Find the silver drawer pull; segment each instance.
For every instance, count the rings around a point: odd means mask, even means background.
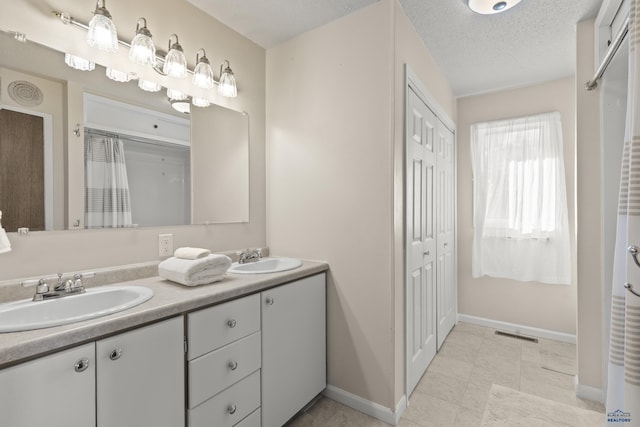
[[[237,408],[236,405],[232,405],[234,404],[228,406],[227,411],[230,415],[232,415],[236,412]]]
[[[227,324],[229,328],[234,328],[236,325],[236,320],[232,319],[228,321]]]
[[[75,362],[74,368],[76,372],[81,373],[79,372],[84,372],[89,366],[89,359],[87,358],[82,358]]]
[[[274,299],[271,297],[267,297],[265,302],[266,302],[267,305],[273,305],[274,303]]]
[[[237,361],[232,361],[228,363],[228,368],[233,371],[235,371],[237,369],[238,365]]]
[[[115,349],[110,352],[109,357],[112,361],[118,360],[122,355],[122,349],[120,348],[116,349]]]

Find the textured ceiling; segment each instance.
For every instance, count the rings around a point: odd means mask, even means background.
[[[542,82],[573,75],[575,66],[575,23],[596,15],[602,0],[525,0],[506,12],[494,15],[478,15],[468,10],[465,0],[400,0],[401,5],[450,82],[456,95],[463,96]],[[201,9],[263,47],[268,48],[376,1],[368,0],[187,0]]]

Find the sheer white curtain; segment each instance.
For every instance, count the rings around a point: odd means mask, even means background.
[[[629,43],[629,65],[628,90],[625,137],[621,175],[619,203],[612,289],[611,321],[607,397],[607,419],[608,425],[640,426],[640,266],[636,265],[628,252],[628,246],[640,246],[640,116],[640,46],[640,0],[632,0],[630,4]]]
[[[559,284],[570,284],[571,278],[570,245],[563,154],[561,117],[559,113],[553,112],[533,116],[475,124],[471,126],[471,150],[474,181],[474,236],[472,266],[473,277],[489,276]]]
[[[118,139],[86,134],[85,139],[85,227],[90,228],[110,228],[127,227],[132,225],[131,207],[127,174],[125,160],[123,142]]]

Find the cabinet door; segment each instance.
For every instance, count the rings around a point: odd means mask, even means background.
[[[184,383],[184,330],[182,317],[178,317],[101,340],[96,343],[97,375],[97,427],[120,427],[125,426],[138,427],[175,427],[184,426],[185,416]]]
[[[263,365],[262,376],[262,427],[280,427],[326,387],[326,305],[325,274],[320,274],[265,291],[261,294],[262,302]]]
[[[39,426],[56,427],[82,427],[95,426],[95,345],[91,343],[57,353],[15,366],[0,371],[0,425],[15,427],[35,427]]]

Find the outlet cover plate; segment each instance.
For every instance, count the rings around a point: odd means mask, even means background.
[[[158,241],[159,257],[169,257],[173,255],[173,238],[172,234],[160,234],[158,237]]]

